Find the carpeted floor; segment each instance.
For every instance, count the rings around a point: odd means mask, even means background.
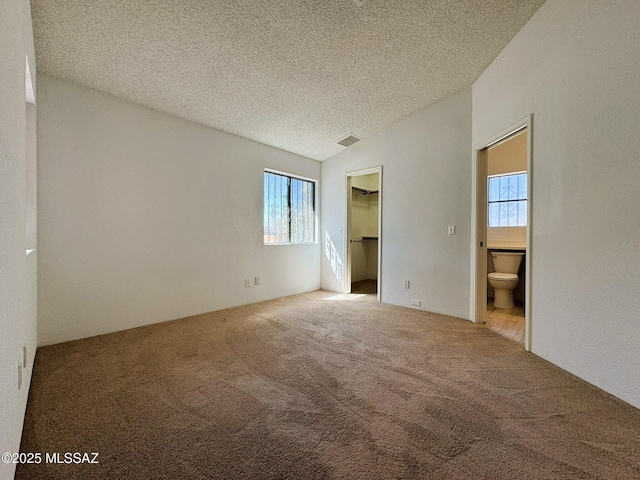
[[[618,400],[530,354],[519,345],[468,321],[377,303],[372,295],[338,295],[320,291],[38,349],[24,429],[22,452],[44,452],[41,464],[18,466],[16,479],[492,479],[640,479],[640,411]],[[99,464],[57,464],[44,462],[44,453],[97,452]]]

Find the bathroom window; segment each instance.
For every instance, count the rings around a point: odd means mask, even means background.
[[[488,179],[488,211],[489,227],[515,227],[527,225],[527,172],[519,172],[521,173],[491,176]]]
[[[315,188],[316,181],[294,177],[283,173],[266,170],[264,174],[264,244],[289,244],[316,243]]]

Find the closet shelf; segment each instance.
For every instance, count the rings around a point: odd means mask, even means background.
[[[378,193],[378,190],[369,190],[358,187],[352,186],[352,190],[355,190],[362,193],[363,195],[376,194]]]

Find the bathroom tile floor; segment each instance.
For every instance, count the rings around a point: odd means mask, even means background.
[[[524,307],[524,303],[516,303],[514,307],[510,309],[496,308],[493,304],[493,299],[489,298],[487,302],[487,308],[486,327],[512,340],[524,345],[525,324]]]

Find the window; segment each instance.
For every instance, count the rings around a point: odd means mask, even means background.
[[[285,174],[265,170],[264,177],[264,244],[314,243],[316,238],[315,229],[315,182],[290,176]]]
[[[522,173],[491,176],[488,179],[488,185],[489,227],[514,227],[527,225],[527,172]]]

